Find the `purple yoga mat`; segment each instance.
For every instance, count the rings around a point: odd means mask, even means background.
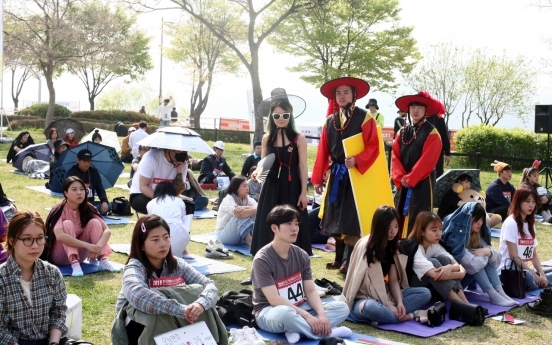
[[[424,324],[421,324],[415,321],[409,321],[404,323],[392,324],[378,325],[377,328],[385,330],[389,330],[404,333],[421,337],[429,337],[454,329],[458,328],[464,325],[465,323],[449,319],[448,315],[448,311],[450,308],[450,302],[446,302],[447,312],[444,323],[437,327],[429,327]],[[503,307],[490,304],[488,296],[479,289],[475,291],[465,291],[466,296],[470,302],[481,306],[488,309],[489,313],[486,317],[491,317],[514,308],[512,307]],[[513,299],[523,305],[537,299],[537,296],[528,295],[523,299]],[[430,307],[435,302],[432,302],[423,308],[426,309]],[[356,322],[360,322],[353,319],[348,318],[349,321]]]
[[[312,247],[326,252],[335,252],[335,250],[329,250],[325,248],[325,244],[312,244]]]
[[[549,260],[541,262],[541,265],[544,266],[552,266],[552,260]]]

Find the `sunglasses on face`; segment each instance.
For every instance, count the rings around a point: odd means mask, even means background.
[[[275,120],[279,120],[280,118],[281,117],[286,120],[289,119],[291,114],[289,113],[285,113],[281,114],[277,113],[273,113],[272,115],[274,119]]]

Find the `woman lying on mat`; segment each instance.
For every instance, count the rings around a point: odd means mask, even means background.
[[[539,197],[535,189],[526,185],[521,185],[515,192],[509,211],[509,215],[503,223],[500,235],[500,245],[499,250],[502,256],[502,260],[499,267],[499,274],[506,264],[507,258],[513,258],[517,266],[523,268],[526,273],[526,285],[528,290],[547,287],[552,281],[552,268],[543,269],[540,262],[537,252],[538,241],[536,237],[535,214],[539,206]],[[531,260],[534,269],[529,268],[527,264]],[[508,268],[510,265],[510,260],[508,260]]]
[[[426,287],[409,287],[406,271],[408,257],[403,254],[399,242],[399,217],[397,211],[389,206],[381,206],[375,211],[370,235],[363,238],[355,245],[349,265],[349,271],[355,273],[347,275],[344,286],[341,301],[347,303],[351,311],[350,316],[358,320],[367,320],[373,323],[397,323],[414,319],[418,310],[430,301],[432,295]]]
[[[252,234],[257,208],[257,203],[253,198],[249,197],[249,186],[246,178],[242,175],[233,177],[227,190],[227,195],[219,206],[218,211],[217,222],[215,231],[216,237],[219,241],[226,245],[236,245],[245,242],[251,247]]]
[[[61,338],[67,331],[65,324],[67,307],[66,302],[67,294],[63,277],[57,267],[39,259],[47,240],[44,222],[36,212],[24,211],[15,214],[9,223],[7,237],[7,247],[10,255],[6,263],[0,265],[0,332],[0,344],[37,345],[58,345]]]
[[[489,295],[491,305],[492,304],[503,306],[517,306],[520,304],[513,300],[504,292],[497,270],[502,258],[501,254],[491,247],[491,231],[486,221],[486,212],[482,205],[476,202],[471,202],[463,205],[448,217],[446,218],[443,226],[444,229],[442,238],[447,246],[451,247],[453,257],[466,269],[466,275],[461,283],[464,288],[468,286],[474,281]]]
[[[406,269],[407,275],[411,286],[416,287],[432,287],[440,295],[442,299],[451,301],[458,300],[468,302],[465,296],[460,282],[465,276],[465,270],[453,257],[445,248],[445,244],[441,241],[442,231],[442,221],[436,214],[426,211],[422,211],[418,215],[414,224],[413,229],[407,240],[401,241],[401,245],[404,251],[408,256],[408,261]]]
[[[133,231],[129,256],[123,275],[122,289],[119,295],[116,307],[118,315],[114,323],[112,333],[112,341],[113,345],[124,344],[153,343],[153,336],[199,321],[206,321],[215,341],[220,344],[228,344],[226,330],[214,307],[218,298],[218,291],[213,281],[207,278],[185,262],[183,259],[174,257],[171,250],[170,226],[158,215],[146,215],[139,219]],[[156,314],[156,319],[150,316]]]
[[[57,265],[72,265],[72,276],[84,276],[80,264],[87,258],[91,262],[97,259],[102,269],[114,272],[121,272],[109,263],[108,258],[112,251],[107,243],[110,237],[111,233],[97,209],[87,201],[87,192],[84,182],[76,176],[70,176],[64,181],[63,188],[65,200],[54,206],[47,217],[46,224],[48,235],[48,245],[43,255],[45,259]]]

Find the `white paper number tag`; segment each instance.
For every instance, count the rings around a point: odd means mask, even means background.
[[[531,261],[533,257],[534,247],[534,241],[536,241],[532,238],[519,238],[518,241],[517,247],[518,253],[523,261],[526,262]]]
[[[299,305],[305,302],[303,284],[301,272],[298,272],[288,277],[275,282],[279,295],[286,299],[295,305]]]

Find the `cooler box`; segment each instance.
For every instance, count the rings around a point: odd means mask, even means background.
[[[67,307],[66,316],[66,324],[68,331],[66,336],[73,339],[80,340],[82,336],[82,299],[76,295],[72,294],[68,294],[66,302]]]

